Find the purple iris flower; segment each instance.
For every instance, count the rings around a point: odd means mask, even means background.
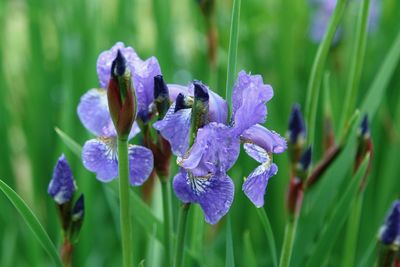
[[[149,105],[154,101],[154,77],[161,74],[160,67],[158,61],[155,57],[151,57],[145,61],[141,60],[132,47],[125,47],[122,42],[118,42],[109,50],[102,52],[99,56],[97,62],[97,71],[99,82],[101,88],[107,88],[111,73],[111,65],[117,54],[118,50],[120,50],[126,60],[126,64],[131,70],[133,83],[137,99],[137,112],[138,116],[143,122],[147,122],[149,118]]]
[[[71,169],[64,155],[61,155],[58,160],[53,172],[53,175],[48,187],[48,192],[50,196],[54,199],[57,204],[61,205],[72,200],[73,194],[77,188],[75,181],[73,177]]]
[[[126,59],[128,65],[131,69],[133,76],[133,81],[138,99],[138,108],[143,110],[142,114],[147,114],[148,108],[153,99],[154,76],[160,73],[158,64],[156,58],[151,58],[143,62],[131,47],[124,47],[123,43],[116,43],[111,49],[100,54],[97,64],[97,70],[101,88],[99,89],[92,89],[82,96],[79,104],[77,110],[78,115],[83,125],[98,138],[86,142],[83,148],[82,157],[84,166],[89,170],[96,173],[97,179],[103,182],[108,182],[118,177],[117,140],[117,134],[112,121],[109,111],[107,97],[106,87],[110,76],[111,64],[119,49]],[[153,156],[150,150],[144,147],[135,145],[129,145],[128,151],[130,164],[130,183],[135,186],[140,185],[147,179],[153,168]],[[134,123],[128,138],[130,140],[140,131],[138,125]]]
[[[198,203],[202,208],[207,222],[213,224],[219,221],[228,211],[232,202],[234,190],[232,179],[225,173],[235,164],[240,152],[240,142],[245,143],[245,151],[262,164],[247,178],[243,186],[243,190],[253,203],[258,207],[263,205],[263,198],[267,184],[269,178],[277,173],[277,167],[272,162],[272,153],[282,153],[286,148],[286,141],[276,133],[269,130],[258,124],[265,122],[267,115],[266,103],[273,97],[273,91],[270,85],[264,84],[261,75],[250,75],[241,70],[235,85],[232,100],[232,119],[230,124],[226,125],[227,117],[226,106],[220,104],[226,102],[210,90],[209,115],[209,123],[198,130],[193,146],[189,149],[187,133],[189,132],[191,108],[184,105],[187,101],[183,100],[183,104],[178,102],[179,96],[165,117],[160,123],[164,123],[163,127],[155,126],[166,139],[170,141],[172,147],[178,148],[178,163],[181,167],[180,172],[174,177],[174,189],[178,197],[184,202]],[[175,111],[175,105],[184,107]],[[214,108],[212,102],[213,96],[216,100]]]

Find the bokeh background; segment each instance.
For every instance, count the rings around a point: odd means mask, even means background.
[[[209,65],[207,42],[207,22],[196,0],[139,0],[100,1],[0,0],[0,177],[20,194],[34,211],[56,244],[61,242],[55,204],[46,192],[57,158],[63,152],[71,164],[80,192],[85,193],[86,215],[79,244],[75,248],[74,266],[119,266],[120,260],[116,198],[109,190],[109,185],[99,183],[93,175],[84,169],[79,158],[70,151],[56,134],[55,127],[59,128],[81,144],[90,137],[76,116],[76,108],[80,98],[88,89],[97,87],[96,60],[101,51],[108,49],[119,40],[133,47],[143,59],[153,55],[158,57],[166,82],[186,84],[195,79],[201,80],[223,96],[225,89],[227,60],[232,0],[216,0],[215,23],[218,35],[216,67]],[[309,1],[273,0],[268,1],[242,0],[237,70],[243,69],[254,74],[262,74],[265,81],[274,87],[275,96],[268,106],[267,127],[285,135],[292,104],[297,103],[304,106],[311,67],[319,44],[310,40],[310,29],[315,8]],[[376,100],[379,107],[372,118],[371,130],[375,151],[370,179],[365,195],[356,255],[358,264],[375,238],[391,201],[400,197],[400,160],[400,63],[389,76],[389,82]],[[230,212],[236,266],[269,266],[272,258],[268,254],[267,241],[255,208],[240,190],[243,179],[257,165],[243,153],[230,174],[236,185],[235,199]],[[345,151],[307,199],[294,247],[293,266],[302,266],[321,228],[329,210],[335,203],[351,177],[354,147]],[[329,76],[329,97],[320,96],[316,126],[316,140],[313,159],[314,165],[322,155],[322,123],[327,105],[331,106],[335,135],[340,135],[339,126],[348,76],[355,28],[360,1],[349,1],[341,26],[341,39],[331,47],[325,69]],[[9,201],[0,193],[0,266],[51,266],[50,260]],[[357,103],[357,107],[363,101],[400,29],[400,2],[396,0],[379,0],[379,19],[375,29],[368,34],[366,51]],[[225,264],[226,220],[213,227],[203,224],[196,207],[190,210],[189,233],[196,233],[187,239],[189,252],[185,259],[185,266],[221,266]],[[270,180],[266,196],[265,208],[271,221],[278,249],[281,247],[286,219],[285,196],[289,178],[289,161],[286,153],[274,158],[279,167],[279,174]],[[162,266],[163,249],[156,237],[157,228],[143,228],[137,218],[134,222],[135,264],[145,260],[145,266]],[[155,183],[152,196],[146,200],[154,215],[162,220],[161,199],[159,185]],[[329,266],[338,266],[343,250],[340,237],[327,261]],[[174,195],[174,228],[177,224],[178,201]]]

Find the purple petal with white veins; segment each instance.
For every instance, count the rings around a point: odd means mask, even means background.
[[[257,167],[248,177],[243,184],[242,189],[247,197],[252,201],[255,206],[259,208],[264,205],[264,197],[267,185],[269,179],[277,173],[278,169],[276,165],[273,163],[267,167],[263,164]]]
[[[97,136],[106,136],[115,135],[115,131],[110,115],[108,107],[107,95],[105,89],[91,89],[81,97],[80,102],[77,109],[78,116],[84,126],[92,133]]]
[[[183,158],[180,164],[183,167],[190,170],[194,175],[201,176],[209,173],[226,172],[231,168],[238,158],[240,151],[240,140],[235,136],[230,128],[223,124],[213,122],[198,130],[197,136],[193,145],[189,152]]]
[[[139,60],[138,56],[132,47],[125,47],[124,43],[118,41],[112,48],[101,53],[98,58],[97,63],[97,72],[99,80],[99,83],[102,88],[107,88],[111,73],[111,65],[117,54],[117,51],[120,50],[127,62],[129,66],[133,65],[135,61]],[[131,69],[132,74],[134,69]]]
[[[262,163],[266,162],[270,160],[270,156],[269,156],[267,151],[263,148],[259,146],[252,143],[245,143],[244,145],[244,149],[247,154],[258,162],[261,163]]]
[[[280,153],[284,152],[287,148],[286,140],[277,133],[266,128],[258,124],[257,124],[244,131],[241,137],[246,142],[253,143],[271,153]]]
[[[234,185],[231,179],[225,174],[221,174],[217,176],[212,176],[208,178],[190,178],[188,174],[182,169],[174,178],[173,185],[176,194],[181,201],[185,203],[196,203],[200,204],[204,214],[206,222],[210,224],[216,224],[228,211],[233,201],[234,191]]]
[[[116,142],[117,142],[116,138],[100,138],[98,139],[92,139],[86,142],[83,147],[82,152],[82,158],[84,167],[90,171],[96,173],[96,178],[103,182],[108,182],[118,177],[118,172],[117,151]]]
[[[175,103],[171,105],[163,119],[154,123],[153,127],[160,132],[161,135],[170,143],[173,153],[178,156],[183,156],[189,148],[189,136],[191,113],[191,109],[182,109],[174,112],[175,107]]]
[[[234,126],[236,133],[240,135],[245,130],[258,123],[262,123],[265,121],[267,114],[267,109],[266,104],[273,96],[273,90],[271,86],[263,83],[262,75],[249,75],[242,71],[238,74],[238,78],[234,87],[232,98],[232,105],[233,103],[232,111],[234,122]]]
[[[129,145],[129,161],[130,177],[130,181],[131,185],[136,186],[143,184],[151,174],[153,167],[153,156],[152,151],[144,147],[135,145]]]

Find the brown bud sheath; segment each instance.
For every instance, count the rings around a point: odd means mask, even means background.
[[[111,78],[109,82],[107,91],[109,110],[119,138],[127,139],[134,121],[136,113],[136,97],[132,82],[130,70],[126,65],[126,61],[121,52],[119,50],[112,64],[111,71]]]

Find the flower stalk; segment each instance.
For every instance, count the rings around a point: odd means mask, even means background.
[[[126,139],[122,138],[118,138],[118,159],[119,187],[120,209],[120,219],[121,233],[122,249],[123,267],[131,267],[133,262],[132,259],[132,239],[131,228],[129,202],[129,172],[128,149],[128,143]]]
[[[182,266],[183,258],[184,252],[183,254],[184,246],[184,242],[186,230],[186,228],[188,213],[190,207],[190,203],[183,203],[180,210],[179,220],[178,225],[177,242],[175,251],[174,262],[174,267],[180,267]]]

